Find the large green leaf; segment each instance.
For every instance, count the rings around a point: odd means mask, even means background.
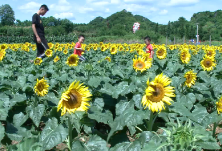
[[[73,114],[67,116],[70,116],[71,122],[71,123],[74,127],[78,133],[80,133],[82,124],[81,121],[81,120],[83,117],[85,113],[84,111],[78,111]],[[67,118],[65,119],[66,121],[67,123]]]
[[[73,142],[72,147],[72,151],[78,151],[76,150],[83,151],[108,151],[108,149],[106,141],[101,138],[100,137],[96,135],[92,135],[86,143],[83,143],[77,140]]]
[[[189,117],[190,119],[200,124],[203,122],[204,118],[206,118],[209,114],[206,109],[206,108],[202,106],[199,104],[198,104],[194,106],[195,108],[192,112],[191,116],[190,114]]]
[[[196,98],[194,94],[192,93],[188,93],[190,94],[179,96],[181,95],[177,95],[177,102],[182,104],[190,110],[193,106],[196,101]]]
[[[112,113],[108,110],[104,110],[104,112],[103,112],[96,107],[92,106],[89,110],[88,113],[88,117],[91,119],[93,119],[100,123],[100,122],[102,123],[109,124],[107,123],[112,123],[113,121],[113,117]]]
[[[1,123],[0,121],[0,143],[3,138],[4,138],[5,134],[5,129]]]
[[[19,114],[15,114],[13,117],[13,124],[17,127],[19,127],[27,121],[28,117],[28,115],[24,115],[21,111]]]
[[[133,142],[129,143],[131,142],[126,142],[118,144],[110,149],[110,151],[141,151],[141,144],[137,141]]]
[[[100,77],[91,77],[88,82],[88,85],[92,87],[96,88],[100,85],[101,79]]]
[[[214,150],[221,149],[217,142],[216,141],[212,142],[214,141],[210,142],[196,142],[195,144],[200,146],[204,149]]]
[[[16,144],[17,148],[17,151],[42,151],[42,149],[41,145],[36,142],[38,142],[38,138],[28,138],[30,139],[25,139],[17,145]]]
[[[16,94],[12,97],[14,98],[9,101],[11,102],[22,102],[26,100],[27,99],[25,94]]]
[[[222,133],[219,133],[217,137],[221,144],[222,144]]]
[[[179,114],[183,116],[191,116],[191,112],[183,105],[181,103],[175,102],[171,105],[173,106],[169,106],[169,110]]]
[[[100,151],[108,151],[108,149],[106,141],[99,137],[100,136],[94,135],[90,137],[88,142],[86,143],[87,149],[91,150]]]
[[[4,107],[4,103],[1,99],[0,101],[0,121],[5,121],[8,115],[8,109]]]
[[[27,107],[26,111],[29,113],[29,116],[37,127],[39,126],[41,119],[45,111],[45,105],[41,104],[40,104],[36,107],[32,108],[31,106]]]
[[[125,111],[123,113],[122,110],[122,109],[118,107],[119,110],[115,111],[118,113],[122,113],[121,115],[117,116],[112,123],[109,124],[111,128],[111,130],[108,136],[108,141],[112,135],[116,131],[121,130],[126,126],[134,126],[134,127],[138,125],[143,123],[143,119],[144,119],[148,118],[145,111],[141,110],[137,111],[134,109],[134,103],[132,100],[129,104],[129,105]],[[123,106],[127,104],[127,103],[120,102],[120,103],[115,106],[118,106],[123,105]]]
[[[135,104],[135,106],[139,109],[143,109],[142,101],[142,97],[144,97],[140,94],[137,94],[133,96],[133,100]]]
[[[65,140],[68,134],[67,128],[66,130],[61,124],[59,125],[58,126],[58,122],[56,118],[51,118],[53,119],[49,119],[47,123],[40,136],[40,141],[43,145],[43,148],[46,150],[48,150],[61,143]]]

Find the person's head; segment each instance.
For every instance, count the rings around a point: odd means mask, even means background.
[[[83,43],[85,39],[85,36],[83,35],[79,35],[78,40],[78,42]]]
[[[147,35],[144,39],[144,42],[147,44],[145,45],[149,45],[151,41],[151,38],[148,36]]]
[[[49,7],[48,9],[47,5],[43,4],[42,6],[41,4],[39,11],[40,15],[44,16],[45,15],[48,10],[49,12]]]

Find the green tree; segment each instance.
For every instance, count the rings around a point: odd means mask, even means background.
[[[159,29],[158,30],[159,26],[157,22],[155,28],[155,33],[158,33]]]
[[[1,6],[0,7],[0,17],[1,23],[3,26],[8,25],[13,25],[15,20],[14,12],[10,5],[6,4]]]
[[[171,33],[171,24],[169,20],[167,28],[167,37],[170,37]]]

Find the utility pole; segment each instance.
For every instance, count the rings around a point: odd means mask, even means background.
[[[197,23],[197,45],[199,43],[199,39],[198,30],[198,24],[200,23]]]

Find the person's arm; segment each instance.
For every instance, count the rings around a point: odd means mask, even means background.
[[[152,50],[151,50],[151,57],[152,59],[154,55],[154,51]]]
[[[36,29],[35,24],[32,24],[32,29],[34,33],[34,34],[36,37],[38,43],[41,43],[41,40],[38,34]]]

